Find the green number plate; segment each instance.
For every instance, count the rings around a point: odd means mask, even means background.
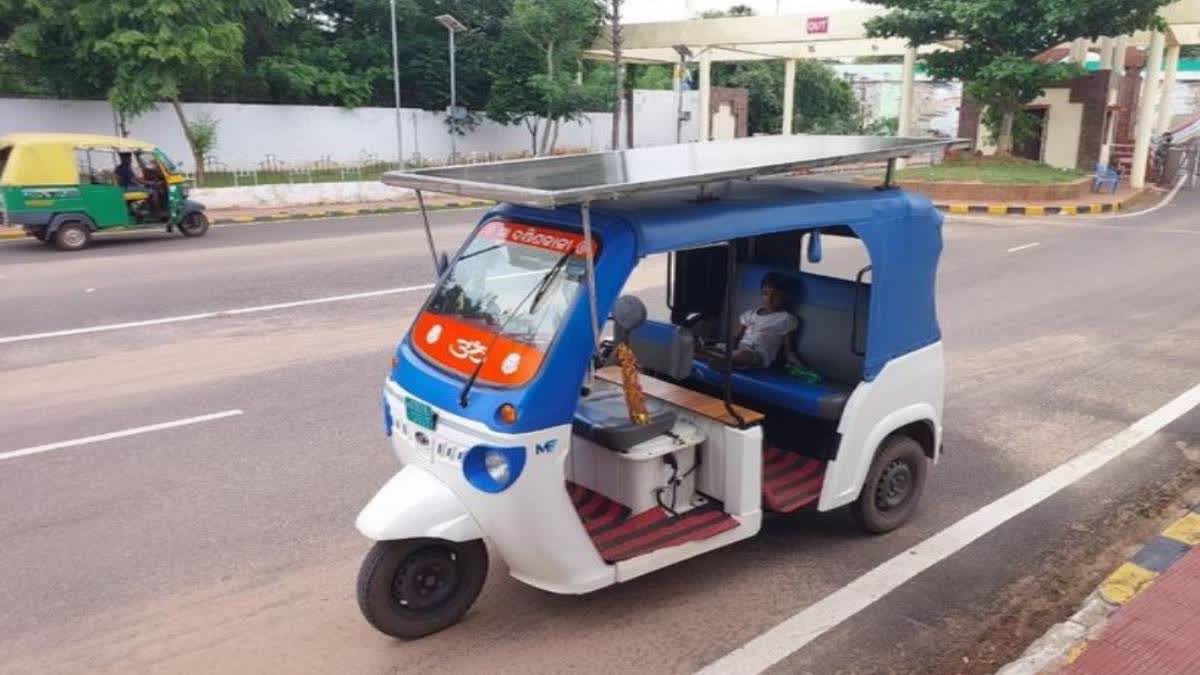
[[[408,420],[416,424],[429,430],[434,430],[437,418],[436,414],[429,405],[421,401],[411,398],[405,398],[406,416]]]

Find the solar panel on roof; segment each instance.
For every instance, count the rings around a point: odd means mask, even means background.
[[[383,183],[396,186],[539,206],[553,206],[620,197],[624,194],[760,176],[840,164],[901,158],[965,143],[961,140],[869,136],[797,135],[755,137],[703,143],[692,143],[585,154],[385,173]]]

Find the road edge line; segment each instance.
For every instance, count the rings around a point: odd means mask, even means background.
[[[758,673],[778,663],[938,563],[943,561],[995,529],[1094,472],[1200,405],[1200,384],[1197,384],[1114,435],[1042,475],[971,513],[935,534],[889,559],[699,670],[697,675],[724,675],[734,673]]]

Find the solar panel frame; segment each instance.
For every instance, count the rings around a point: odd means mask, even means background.
[[[758,137],[559,156],[384,173],[382,180],[387,185],[541,207],[553,207],[610,199],[636,193],[750,178],[842,164],[896,159],[970,143],[963,139],[901,138],[892,137],[795,135]],[[610,181],[608,174],[614,171],[628,175],[633,167],[642,175],[633,179]],[[592,172],[592,179],[564,185],[564,176]],[[708,162],[708,166],[695,166],[697,159]],[[674,165],[685,167],[680,170],[663,169]]]

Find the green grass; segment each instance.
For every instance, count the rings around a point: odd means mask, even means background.
[[[1039,162],[1018,158],[972,158],[952,159],[937,165],[900,170],[897,175],[899,180],[915,180],[939,182],[978,182],[996,184],[1047,184],[1072,182],[1089,175],[1080,171],[1059,169]]]

